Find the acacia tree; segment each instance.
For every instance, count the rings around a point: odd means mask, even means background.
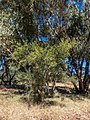
[[[63,42],[63,41],[58,44],[60,45],[51,46],[48,44],[43,43],[42,46],[37,43],[38,42],[34,42],[31,44],[26,44],[23,46],[21,45],[20,47],[20,44],[14,52],[12,57],[13,59],[13,60],[17,62],[17,66],[19,70],[20,70],[21,66],[23,69],[21,69],[21,78],[23,83],[23,80],[26,84],[27,85],[31,86],[30,95],[33,99],[34,102],[38,102],[42,101],[45,94],[44,93],[44,89],[45,83],[47,83],[51,81],[55,81],[61,77],[62,77],[62,70],[63,72],[61,65],[62,67],[62,63],[59,62],[62,61],[67,57],[69,53],[69,49],[71,48],[71,43],[68,43],[68,41]],[[20,76],[20,72],[19,73],[19,78]]]

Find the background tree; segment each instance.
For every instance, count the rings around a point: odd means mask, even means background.
[[[87,3],[83,6],[83,10],[81,11],[77,11],[77,8],[76,11],[75,8],[70,8],[70,10],[74,10],[75,10],[74,14],[73,13],[72,11],[71,14],[72,12],[72,16],[70,16],[70,20],[68,25],[67,23],[67,33],[71,40],[75,39],[77,42],[76,46],[74,46],[70,52],[70,57],[69,59],[72,71],[74,69],[73,75],[74,74],[76,74],[78,80],[79,86],[78,88],[74,82],[74,85],[76,89],[77,93],[87,93],[89,85],[90,77],[89,79],[90,64],[89,66],[90,62],[89,55],[90,53],[89,52],[90,46],[89,48],[90,40],[90,29],[89,20],[90,22],[89,14],[89,10],[87,6],[88,5]]]
[[[1,3],[0,6],[0,56],[1,60],[0,58],[1,66],[0,64],[1,69],[0,70],[3,72],[0,72],[1,82],[3,82],[5,84],[11,84],[11,80],[13,79],[15,72],[14,74],[14,70],[11,74],[10,65],[11,67],[10,63],[9,56],[10,58],[12,54],[15,47],[15,44],[17,44],[15,40],[14,33],[15,29],[15,25],[13,23],[15,17],[15,13],[12,14],[12,9],[7,6],[8,5],[4,3],[4,0],[3,3],[4,4],[3,7]]]

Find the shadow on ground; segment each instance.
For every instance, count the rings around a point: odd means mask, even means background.
[[[72,88],[61,86],[56,86],[54,95],[52,96],[49,95],[48,98],[51,98],[51,100],[44,101],[43,105],[50,106],[55,105],[55,106],[59,104],[55,101],[53,101],[53,98],[61,98],[61,101],[65,100],[63,99],[65,98],[69,98],[70,100],[77,101],[82,101],[86,98],[90,99],[90,88],[89,90],[89,94],[87,95],[82,95],[76,94],[74,89]],[[23,102],[27,102],[27,97],[25,95],[26,92],[25,91],[26,87],[25,89],[25,85],[2,85],[4,86],[0,86],[0,91],[1,89],[0,95],[7,97],[11,97],[16,95],[20,95],[19,96],[23,95],[25,97],[21,97],[21,98]],[[61,107],[65,107],[65,104],[60,104]]]

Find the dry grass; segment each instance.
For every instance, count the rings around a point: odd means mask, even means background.
[[[76,97],[73,95],[67,96],[67,97],[63,95],[59,98],[53,98],[55,99],[50,98],[45,101],[49,101],[52,105],[49,105],[51,104],[44,106],[42,105],[30,106],[30,108],[28,108],[28,105],[20,100],[20,96],[18,95],[13,95],[12,92],[5,90],[4,91],[0,90],[0,120],[90,120],[90,100],[88,98],[77,96]]]

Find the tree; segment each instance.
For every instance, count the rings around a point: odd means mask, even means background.
[[[10,68],[10,64],[11,60],[10,62],[9,57],[11,57],[12,54],[15,47],[15,44],[17,44],[15,40],[14,33],[15,29],[15,25],[13,24],[15,17],[15,13],[12,13],[12,9],[8,7],[7,6],[4,2],[3,0],[4,5],[3,7],[1,3],[0,5],[0,9],[1,7],[0,12],[0,19],[1,17],[0,22],[1,26],[0,27],[0,55],[1,61],[0,60],[1,64],[0,68],[1,67],[3,68],[1,69],[2,71],[0,75],[1,81],[2,82],[5,84],[11,84],[11,80],[12,80],[15,74],[15,71],[14,73],[12,72],[11,74],[10,70],[11,72]]]
[[[63,41],[58,44],[59,45],[51,46],[48,44],[44,43],[41,45],[40,45],[36,42],[33,43],[28,45],[28,44],[24,43],[26,44],[23,46],[22,45],[17,47],[17,48],[14,52],[12,58],[14,59],[12,60],[18,61],[17,63],[18,69],[22,71],[22,74],[25,74],[26,76],[22,78],[25,82],[26,80],[26,84],[29,84],[30,87],[31,85],[32,95],[30,91],[30,95],[31,94],[34,101],[34,102],[38,102],[42,101],[42,97],[43,98],[45,94],[44,95],[44,90],[45,84],[51,81],[53,82],[57,80],[61,75],[62,77],[62,69],[63,61],[68,55],[69,50],[71,47],[71,43],[70,43],[67,41]],[[20,69],[21,68],[23,69]],[[27,77],[28,76],[30,77]]]
[[[78,12],[78,11],[73,1],[72,4],[67,4],[67,1],[57,0],[50,1],[40,0],[7,0],[7,4],[4,0],[4,9],[7,9],[11,16],[9,17],[10,16],[7,17],[11,20],[10,24],[6,25],[9,30],[12,28],[11,32],[14,33],[9,35],[10,39],[13,35],[13,39],[10,40],[8,40],[9,45],[9,50],[10,54],[8,54],[8,62],[6,66],[8,66],[12,64],[17,67],[19,74],[17,73],[19,76],[21,72],[21,78],[20,78],[22,81],[22,76],[26,85],[31,85],[32,91],[30,94],[32,93],[32,99],[38,101],[42,101],[43,93],[43,87],[45,83],[51,80],[54,81],[60,77],[62,72],[62,64],[65,59],[69,54],[68,53],[70,49],[70,57],[73,64],[74,69],[76,70],[76,74],[80,84],[82,82],[81,78],[82,74],[78,75],[80,70],[82,71],[81,67],[83,63],[84,58],[85,59],[87,64],[86,65],[84,81],[86,81],[89,67],[89,63],[87,59],[88,58],[84,56],[85,54],[83,50],[88,51],[90,50],[84,46],[84,45],[88,43],[88,38],[87,41],[85,40],[87,36],[89,28],[89,16],[88,12],[85,7],[85,12]],[[47,37],[48,41],[44,43],[41,41],[40,36],[43,37]],[[83,41],[84,38],[84,41],[81,47],[82,48],[78,47],[81,43],[81,39]],[[76,42],[76,46],[72,47],[74,42]],[[6,48],[8,48],[8,46],[7,45],[5,48],[7,53],[8,51]],[[79,87],[82,92],[82,90],[81,85]],[[6,16],[6,10],[4,14]],[[4,35],[8,35],[5,32]],[[78,60],[79,64],[76,64]],[[88,82],[85,82],[84,85],[86,84]],[[88,22],[83,22],[86,20]],[[12,45],[11,42],[12,40],[13,40]],[[87,56],[90,54],[87,52],[89,54],[85,55]],[[4,28],[3,26],[1,30]],[[6,39],[5,37],[5,41],[6,43]],[[86,91],[86,87],[84,87],[85,89]],[[5,56],[6,58],[6,53]]]
[[[17,40],[23,44],[24,41],[27,41],[29,44],[29,42],[33,42],[34,39],[38,37],[37,34],[37,28],[35,24],[34,18],[33,3],[34,0],[18,0],[20,1],[14,0],[7,0],[7,2],[13,11],[13,13],[15,12],[16,14],[14,23],[15,25],[15,36]]]
[[[78,42],[77,43],[72,49],[70,52],[70,59],[69,57],[70,65],[72,70],[74,69],[73,75],[74,73],[77,77],[79,85],[78,86],[80,87],[77,87],[75,83],[73,83],[75,87],[77,93],[84,93],[84,94],[88,92],[89,82],[90,80],[89,75],[90,67],[89,69],[90,63],[89,55],[90,50],[88,49],[90,49],[89,45],[90,39],[90,33],[89,29],[90,31],[89,18],[89,11],[87,5],[87,3],[86,3],[81,13],[79,10],[79,13],[76,9],[76,12],[73,14],[72,15],[69,24],[67,31],[68,36],[72,39],[70,40],[74,39]]]

